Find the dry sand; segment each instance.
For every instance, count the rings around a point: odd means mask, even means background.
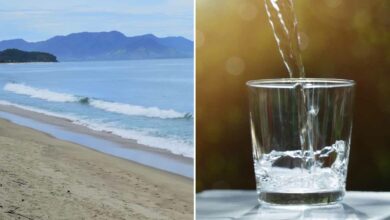
[[[0,118],[0,219],[48,219],[52,220],[61,219],[193,219],[193,180],[144,166],[97,152],[75,144],[56,139],[44,133],[16,125]]]

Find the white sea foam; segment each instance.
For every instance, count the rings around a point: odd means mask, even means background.
[[[107,111],[112,112],[133,116],[156,117],[165,119],[174,118],[181,118],[185,117],[185,114],[176,111],[171,109],[170,110],[166,110],[160,109],[156,107],[146,107],[114,102],[110,102],[99,100],[91,100],[90,103],[91,106]]]
[[[12,92],[17,94],[31,96],[29,97],[41,99],[53,102],[76,102],[80,99],[78,97],[70,94],[55,92],[51,91],[47,89],[41,89],[32,87],[24,84],[14,83],[6,83],[3,89],[6,91],[11,92]]]
[[[93,130],[98,131],[108,132],[126,139],[132,139],[137,141],[137,143],[151,147],[160,149],[165,150],[174,154],[192,158],[194,157],[194,148],[191,144],[181,140],[174,138],[161,137],[157,137],[149,135],[146,131],[140,131],[118,128],[115,124],[111,124],[95,122],[88,120],[78,120],[73,123],[85,126]]]
[[[96,131],[109,132],[120,137],[127,139],[132,139],[137,141],[137,143],[145,145],[151,147],[166,150],[174,154],[192,158],[194,157],[194,148],[191,144],[186,142],[179,139],[166,137],[157,137],[150,135],[145,131],[139,131],[124,129],[119,128],[114,124],[101,123],[87,119],[83,119],[73,115],[67,114],[60,114],[44,110],[38,108],[21,105],[9,102],[4,100],[0,100],[0,105],[5,105],[12,106],[30,111],[36,112],[47,115],[67,119],[73,122],[72,123],[84,126]]]
[[[97,99],[88,99],[89,105],[102,110],[109,112],[117,113],[132,116],[153,117],[165,119],[182,118],[187,117],[191,116],[171,109],[167,110],[161,109],[157,107],[147,107],[122,103],[105,101]],[[84,99],[86,102],[86,97],[79,96],[71,94],[63,93],[56,92],[45,89],[37,88],[26,85],[22,83],[8,83],[2,88],[6,91],[14,93],[44,100],[52,102],[80,102]],[[85,102],[82,104],[86,104]]]

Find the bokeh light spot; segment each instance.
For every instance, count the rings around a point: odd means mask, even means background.
[[[240,75],[245,69],[245,62],[239,57],[234,57],[236,56],[228,58],[225,64],[226,71],[230,74],[235,75]]]
[[[196,47],[198,48],[204,45],[205,41],[205,37],[203,32],[199,30],[196,30]]]
[[[249,21],[254,19],[255,18],[256,18],[258,11],[257,6],[255,4],[247,2],[248,3],[242,3],[239,7],[239,12],[238,10],[240,17],[244,20]]]
[[[300,32],[299,35],[299,46],[301,50],[306,50],[308,48],[309,44],[309,38],[304,32]]]
[[[358,29],[363,29],[368,26],[369,26],[371,22],[371,18],[367,11],[363,10],[359,10],[354,16],[353,22],[354,26]]]
[[[331,8],[335,8],[339,6],[341,6],[339,5],[343,2],[340,0],[326,0],[325,2],[327,6]]]

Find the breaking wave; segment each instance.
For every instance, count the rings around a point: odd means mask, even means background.
[[[29,96],[33,98],[37,98],[53,102],[76,102],[79,100],[76,96],[64,93],[60,93],[51,91],[46,89],[41,89],[28,86],[24,84],[12,83],[6,83],[3,89],[6,91],[15,93],[21,95],[25,95]]]
[[[105,111],[110,112],[132,116],[150,117],[155,118],[167,119],[184,118],[189,119],[193,117],[190,113],[186,113],[178,112],[172,109],[161,109],[157,107],[146,107],[137,105],[133,105],[125,103],[112,102],[80,96],[64,93],[56,92],[45,89],[37,88],[26,85],[22,83],[6,83],[3,89],[6,91],[21,95],[25,95],[34,98],[45,100],[51,102],[77,102],[81,104],[85,104]]]

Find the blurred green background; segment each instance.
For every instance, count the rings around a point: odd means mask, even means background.
[[[196,188],[198,192],[207,189],[256,189],[252,163],[251,144],[248,114],[248,100],[245,82],[252,79],[289,77],[283,64],[272,31],[267,19],[263,0],[229,0],[221,1],[197,0],[196,19],[196,53],[196,154]],[[357,82],[355,104],[353,135],[350,156],[347,186],[347,190],[390,190],[390,7],[390,0],[296,0],[295,4],[302,40],[302,53],[307,77],[327,77],[353,79]]]

